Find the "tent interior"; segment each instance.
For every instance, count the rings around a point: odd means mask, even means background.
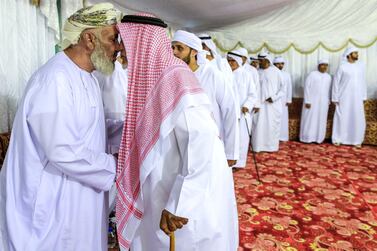
[[[377,63],[375,59],[377,55],[377,13],[376,0],[335,0],[331,1],[325,0],[312,1],[308,0],[240,0],[236,1],[220,0],[215,1],[207,0],[198,1],[170,0],[132,0],[128,1],[115,0],[109,1],[126,14],[138,12],[151,12],[165,20],[169,25],[169,31],[172,35],[176,29],[184,29],[197,33],[209,33],[217,45],[220,52],[224,53],[240,46],[247,48],[250,54],[254,55],[261,51],[268,51],[274,55],[282,55],[287,61],[285,68],[293,77],[293,97],[302,97],[304,80],[308,73],[316,68],[317,61],[322,58],[327,58],[330,62],[329,67],[330,75],[334,73],[342,59],[343,52],[349,46],[357,46],[360,50],[360,58],[366,65],[367,76],[368,98],[373,99],[377,98]],[[65,0],[39,0],[37,6],[26,0],[5,0],[0,3],[1,10],[1,40],[3,44],[1,48],[0,75],[2,86],[0,93],[2,97],[0,109],[0,132],[10,131],[16,108],[17,101],[21,96],[27,81],[34,71],[43,64],[58,50],[62,24],[64,20],[76,10],[91,3],[102,2],[98,0],[83,1]]]
[[[253,161],[250,155],[247,168],[235,174],[235,184],[238,204],[240,227],[240,250],[377,250],[377,147],[377,58],[377,0],[190,0],[108,0],[124,13],[150,12],[164,20],[169,25],[168,32],[171,36],[178,28],[197,33],[207,33],[212,37],[222,55],[236,48],[245,47],[251,56],[263,51],[284,57],[286,61],[285,70],[292,75],[294,101],[290,108],[290,138],[293,142],[283,143],[278,154],[256,154],[261,173],[263,184],[257,183]],[[34,72],[58,51],[63,21],[77,10],[92,3],[103,2],[100,0],[1,0],[0,5],[0,56],[0,133],[10,133],[18,102],[21,97],[27,82]],[[312,71],[316,69],[318,60],[329,59],[329,72],[332,76],[343,59],[343,53],[348,46],[358,47],[360,61],[365,64],[368,101],[365,105],[367,125],[366,146],[359,150],[347,147],[339,149],[330,144],[303,146],[297,142],[305,78]]]

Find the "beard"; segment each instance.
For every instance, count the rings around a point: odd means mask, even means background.
[[[107,56],[105,51],[100,41],[97,39],[95,48],[93,52],[90,57],[91,60],[96,70],[100,72],[105,75],[110,75],[113,73],[115,66],[113,61]]]
[[[353,61],[357,61],[358,60],[358,56],[351,56],[351,58]]]
[[[190,47],[190,49],[187,55],[181,59],[187,64],[188,65],[189,65],[191,61],[191,57],[190,57],[192,49]]]

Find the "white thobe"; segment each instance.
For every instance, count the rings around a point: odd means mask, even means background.
[[[288,141],[289,139],[289,112],[288,105],[286,104],[291,104],[292,102],[292,83],[291,76],[288,72],[284,71],[281,71],[283,79],[285,83],[286,87],[286,91],[284,96],[282,99],[282,115],[281,128],[280,141]]]
[[[222,73],[226,83],[232,86],[233,91],[235,98],[236,106],[239,107],[238,92],[237,86],[235,83],[234,76],[231,68],[228,62],[225,58],[218,58],[211,60],[209,63],[218,68],[218,70]],[[239,119],[240,117],[240,112],[238,108],[237,110],[237,115]]]
[[[243,66],[252,76],[254,83],[258,83],[259,83],[259,75],[258,70],[254,67],[247,63],[246,62]],[[259,86],[260,85],[256,84],[257,89]],[[259,90],[256,91],[259,92]]]
[[[143,251],[147,250],[160,251],[169,250],[169,237],[161,231],[159,227],[162,210],[165,209],[176,215],[188,218],[190,222],[181,229],[175,232],[176,242],[176,250],[183,251],[235,251],[238,247],[238,219],[232,174],[232,170],[227,165],[223,145],[218,136],[218,130],[210,111],[206,106],[188,107],[181,112],[172,131],[164,139],[160,138],[155,147],[149,155],[153,155],[154,151],[158,151],[158,156],[163,156],[157,161],[152,158],[145,160],[143,166],[154,165],[153,169],[146,179],[142,186],[142,192],[144,212],[142,219],[131,244],[131,251]]]
[[[324,140],[326,135],[328,112],[330,101],[331,80],[331,76],[327,73],[322,73],[318,71],[312,71],[308,76],[305,82],[304,89],[304,97],[301,120],[300,131],[300,141],[307,143],[316,142],[321,144]],[[305,104],[310,104],[311,108],[309,109],[305,107]]]
[[[115,153],[119,152],[120,143],[121,139],[126,109],[128,82],[127,69],[123,69],[122,65],[116,60],[114,72],[110,76],[106,76],[98,72],[94,73],[99,83],[101,89],[106,123],[107,133],[107,147],[109,153]]]
[[[26,250],[35,251],[100,250],[107,251],[108,207],[107,192],[115,181],[115,158],[105,153],[105,124],[100,89],[94,76],[76,65],[61,51],[33,75],[28,84],[23,98],[20,102],[14,123],[10,145],[1,173],[0,182],[1,195],[0,238],[0,249],[4,251]]]
[[[115,60],[115,68],[113,73],[109,76],[104,75],[96,71],[94,74],[98,80],[99,85],[101,90],[104,109],[106,125],[107,138],[107,152],[113,154],[119,152],[120,144],[122,136],[124,122],[126,110],[128,83],[127,69],[123,69],[121,63]],[[114,184],[109,193],[109,208],[110,213],[115,208],[116,194],[117,194],[116,185]]]
[[[281,101],[285,94],[286,90],[285,83],[283,80],[280,70],[274,66],[270,66],[268,69],[259,69],[260,77],[260,84],[259,88],[260,92],[260,111],[256,114],[254,123],[255,125],[253,132],[253,147],[255,152],[265,151],[269,152],[278,151],[281,127],[282,108]],[[272,97],[273,103],[270,103],[265,100]]]
[[[364,109],[364,102],[367,98],[367,93],[365,75],[365,68],[363,64],[359,63],[353,63],[345,62],[339,66],[338,70],[334,76],[332,90],[332,102],[340,102],[336,107],[334,117],[333,126],[332,141],[335,143],[339,143],[349,145],[357,145],[362,144],[365,134],[366,123]]]
[[[218,127],[222,141],[224,142],[226,156],[228,160],[237,160],[239,157],[239,129],[237,113],[239,109],[236,102],[232,87],[229,83],[226,83],[225,78],[221,72],[211,64],[209,63],[200,66],[194,73],[198,79],[201,86],[208,96],[212,105],[212,109],[216,123]]]
[[[252,78],[250,73],[246,71],[243,67],[240,67],[233,71],[235,83],[237,88],[239,105],[240,105],[239,112],[244,107],[248,108],[249,112],[245,114],[241,114],[240,119],[240,155],[239,159],[234,167],[240,168],[244,168],[246,166],[247,156],[249,148],[250,139],[250,135],[252,127],[252,117],[253,109],[259,106],[257,91],[256,86]]]

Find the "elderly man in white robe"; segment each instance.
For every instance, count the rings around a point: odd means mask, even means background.
[[[226,80],[216,66],[206,61],[206,51],[202,49],[202,42],[195,34],[182,30],[178,30],[172,39],[172,47],[175,56],[183,60],[195,74],[198,79],[201,86],[203,88],[210,99],[215,120],[220,132],[220,136],[224,143],[225,147],[225,151],[228,161],[229,166],[234,166],[239,157],[239,140],[238,111],[237,103],[235,97],[232,87]]]
[[[365,69],[364,64],[358,62],[358,49],[354,47],[350,47],[345,52],[343,56],[344,57],[333,78],[332,93],[332,101],[336,107],[333,123],[332,142],[336,145],[344,144],[347,145],[353,145],[358,148],[360,148],[364,140],[366,124],[364,108],[364,102],[367,98],[367,93]]]
[[[292,82],[291,75],[287,72],[284,70],[285,64],[285,60],[283,57],[279,56],[280,57],[275,57],[274,61],[274,65],[280,70],[282,74],[283,80],[285,83],[286,87],[286,91],[284,96],[281,101],[283,109],[281,125],[281,128],[280,141],[288,141],[289,139],[289,111],[288,107],[292,102]]]
[[[310,73],[306,79],[304,87],[304,97],[301,120],[300,131],[300,142],[309,143],[315,142],[320,144],[325,140],[327,125],[328,112],[331,99],[331,76],[327,72],[329,63],[327,59],[323,59],[318,61],[318,69]]]
[[[260,110],[255,119],[255,126],[253,132],[253,147],[256,152],[274,152],[279,150],[279,143],[281,127],[282,114],[283,112],[281,103],[286,91],[285,81],[284,81],[280,70],[273,65],[273,60],[270,54],[266,53],[262,53],[258,56],[260,60],[260,91],[259,95],[260,99]]]
[[[242,168],[246,167],[250,141],[250,135],[252,127],[252,118],[253,114],[258,112],[259,106],[257,91],[256,86],[250,73],[243,67],[243,63],[242,56],[238,50],[228,52],[227,57],[230,66],[233,72],[238,93],[237,94],[240,106],[241,115],[240,120],[240,157],[235,166],[235,168]]]
[[[118,193],[116,210],[118,237],[121,250],[144,251],[169,251],[169,238],[175,237],[175,250],[184,251],[200,250],[213,251],[236,251],[238,246],[238,221],[232,172],[227,163],[223,144],[219,138],[219,133],[211,112],[211,104],[208,97],[200,86],[195,75],[183,61],[175,57],[166,30],[167,24],[150,14],[142,13],[123,17],[122,24],[118,25],[127,56],[129,77],[126,120],[119,154],[117,182]]]
[[[74,250],[84,250],[103,251],[107,250],[108,208],[107,192],[113,184],[115,177],[116,159],[111,155],[106,153],[105,130],[105,123],[101,95],[98,83],[92,73],[94,69],[110,75],[114,68],[115,56],[120,47],[117,41],[118,32],[115,25],[120,16],[111,4],[99,4],[79,10],[68,19],[63,28],[63,51],[57,54],[33,74],[27,85],[24,96],[20,102],[14,123],[10,145],[1,173],[1,184],[0,249],[5,251],[28,250],[32,251],[49,250],[59,251]]]

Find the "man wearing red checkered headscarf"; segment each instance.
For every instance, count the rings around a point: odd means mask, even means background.
[[[126,117],[119,155],[117,174],[117,185],[118,193],[116,211],[119,242],[122,250],[140,251],[145,250],[164,251],[169,249],[169,235],[174,232],[176,237],[176,250],[184,251],[199,250],[214,250],[235,251],[238,245],[238,230],[237,213],[231,168],[227,167],[227,162],[216,124],[211,115],[209,99],[199,86],[196,77],[184,62],[174,57],[166,31],[166,25],[163,21],[147,13],[124,17],[118,28],[124,44],[124,53],[128,61],[128,91]]]

